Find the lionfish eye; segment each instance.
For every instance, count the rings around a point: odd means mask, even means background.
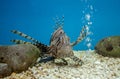
[[[62,34],[62,32],[59,33]]]
[[[65,33],[62,31],[60,31],[60,34]]]

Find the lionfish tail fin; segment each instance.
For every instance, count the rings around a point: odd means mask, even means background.
[[[15,34],[19,35],[23,37],[36,43],[39,43],[39,41],[34,39],[34,38],[31,37],[21,32],[16,30],[12,30],[11,32]]]
[[[81,31],[80,34],[80,35],[76,41],[72,43],[71,42],[71,46],[74,46],[81,42],[87,35],[86,26],[84,26]]]

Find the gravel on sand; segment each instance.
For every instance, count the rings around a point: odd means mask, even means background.
[[[68,58],[65,59],[68,60],[69,65],[57,65],[52,61],[45,63],[41,63],[37,64],[31,68],[30,68],[26,71],[21,72],[23,73],[13,73],[9,76],[4,78],[5,79],[120,79],[120,58],[114,58],[104,57],[100,55],[99,55],[93,51],[88,52],[84,51],[74,51],[75,56],[79,57],[84,62],[82,66],[74,66],[74,62],[72,62],[72,60]]]

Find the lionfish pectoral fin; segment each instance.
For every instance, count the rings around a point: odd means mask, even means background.
[[[39,43],[39,41],[34,39],[34,38],[31,37],[21,32],[16,30],[12,30],[11,32],[15,34],[19,35],[23,37],[36,43]]]
[[[51,56],[44,59],[41,59],[39,62],[39,63],[51,61],[55,59],[55,58]]]
[[[81,42],[87,35],[86,28],[86,26],[84,26],[81,31],[80,34],[80,35],[75,42],[71,43],[71,46],[74,46]]]
[[[83,63],[83,61],[77,57],[76,56],[72,56],[70,57],[74,62],[75,60],[76,65],[80,65],[80,67]]]
[[[68,63],[63,57],[62,60],[64,63],[64,65],[68,65]]]

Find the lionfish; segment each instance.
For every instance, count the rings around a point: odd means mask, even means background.
[[[20,40],[10,40],[13,42],[17,44],[25,44],[29,43],[34,45],[37,46],[42,53],[40,56],[44,59],[45,56],[49,57],[47,58],[49,59],[44,61],[47,61],[57,59],[58,59],[58,58],[63,60],[65,63],[66,64],[68,64],[66,60],[64,58],[68,57],[75,61],[76,63],[82,65],[83,61],[82,63],[82,60],[75,56],[74,55],[72,48],[72,47],[76,45],[83,40],[86,36],[87,34],[85,25],[84,28],[83,26],[81,33],[80,31],[80,35],[75,42],[71,43],[70,44],[70,40],[69,38],[66,34],[63,29],[63,27],[64,21],[63,23],[64,18],[63,16],[61,22],[60,19],[57,18],[56,21],[56,29],[53,33],[50,39],[50,44],[49,46],[44,44],[43,44],[37,40],[21,32],[16,30],[12,30],[11,32],[15,34],[17,34],[23,37],[32,41],[33,42],[28,42]]]

